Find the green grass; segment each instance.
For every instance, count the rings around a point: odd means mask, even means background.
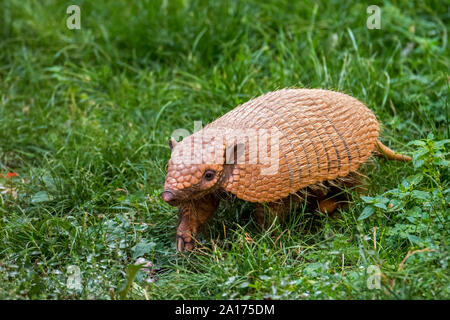
[[[449,262],[449,179],[448,144],[437,142],[449,138],[449,10],[444,1],[389,1],[381,5],[381,30],[368,30],[366,7],[374,3],[339,1],[265,1],[36,1],[4,0],[0,6],[0,173],[17,172],[20,177],[0,180],[0,208],[0,298],[5,299],[105,299],[125,297],[139,299],[263,299],[450,299]],[[333,219],[299,207],[285,227],[276,224],[266,233],[258,231],[251,214],[253,205],[239,201],[223,205],[202,233],[200,249],[191,254],[175,254],[176,210],[160,200],[169,152],[167,140],[175,128],[193,129],[193,121],[208,123],[240,104],[262,93],[284,87],[331,88],[357,97],[373,110],[383,125],[382,141],[396,150],[414,156],[414,163],[401,163],[375,159],[363,169],[370,179],[365,197],[356,196],[352,206]],[[153,263],[151,283],[146,281],[148,274],[141,270],[124,292],[128,272],[139,256]],[[82,30],[66,29],[66,7],[74,2],[81,7]],[[67,288],[68,266],[78,266],[81,272],[82,290]],[[380,290],[367,288],[370,265],[378,266],[382,273]]]

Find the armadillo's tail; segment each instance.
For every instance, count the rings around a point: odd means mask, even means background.
[[[384,156],[385,157],[390,160],[405,161],[411,161],[411,157],[397,153],[381,143],[378,139],[377,141],[377,144],[379,151],[378,155],[382,157]]]

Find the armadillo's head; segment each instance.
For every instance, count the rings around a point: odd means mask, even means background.
[[[168,171],[165,182],[164,189],[161,195],[164,201],[171,205],[176,206],[185,201],[197,199],[215,191],[220,187],[222,181],[224,164],[223,145],[216,145],[213,140],[200,142],[194,147],[194,135],[186,138],[182,141],[178,143],[172,138],[169,143],[172,153],[168,165]]]

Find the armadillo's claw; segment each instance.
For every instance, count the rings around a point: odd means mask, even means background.
[[[194,247],[193,241],[191,236],[186,234],[177,234],[176,237],[175,246],[176,244],[176,249],[178,252],[185,251],[191,251]]]
[[[176,248],[176,250],[180,252],[184,250],[184,242],[182,238],[177,236],[176,239],[176,244],[175,242]]]
[[[216,210],[219,204],[219,199],[212,194],[199,199],[190,201],[182,202],[179,208],[178,213],[179,218],[176,235],[175,244],[177,251],[189,251],[194,249],[194,243],[198,228],[208,220]]]

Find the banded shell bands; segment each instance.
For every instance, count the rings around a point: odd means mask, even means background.
[[[224,135],[237,131],[251,129],[259,130],[264,129],[266,134],[279,133],[277,141],[268,140],[267,150],[273,158],[276,154],[277,169],[268,174],[263,173],[274,164],[248,163],[248,160],[255,156],[249,144],[245,144],[245,163],[234,164],[232,173],[222,187],[244,200],[254,202],[273,202],[312,184],[345,176],[358,169],[359,165],[367,160],[373,152],[379,133],[379,126],[375,116],[370,109],[356,99],[345,94],[326,90],[312,89],[285,89],[265,94],[242,104],[204,128],[223,128]],[[246,140],[237,138],[240,142]]]

